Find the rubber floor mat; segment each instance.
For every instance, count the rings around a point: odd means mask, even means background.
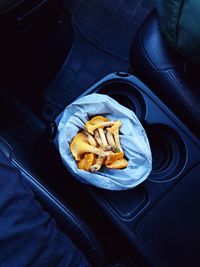
[[[46,104],[43,110],[43,118],[49,121],[53,119],[66,105],[70,103],[76,98],[91,85],[106,75],[113,72],[118,71],[123,71],[127,72],[129,67],[128,62],[124,61],[105,52],[97,48],[89,42],[75,29],[74,36],[74,41],[72,49],[63,66],[45,93],[45,100]]]
[[[70,53],[66,59],[64,65],[48,88],[45,93],[45,105],[43,111],[43,118],[49,121],[62,111],[63,108],[70,103],[91,85],[104,76],[115,71],[122,71],[126,72],[129,70],[128,55],[130,46],[135,33],[146,16],[154,6],[155,0],[69,0],[65,0],[65,8],[72,13],[72,22],[74,29],[74,42]]]
[[[149,12],[154,8],[155,4],[155,0],[75,0],[65,0],[65,7],[73,14],[74,18],[74,22],[76,26],[83,35],[89,40],[97,46],[103,49],[124,60],[128,60],[128,55],[131,42],[138,28],[141,24]]]

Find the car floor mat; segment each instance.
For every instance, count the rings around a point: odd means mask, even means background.
[[[155,4],[155,0],[86,0],[66,0],[65,3],[65,8],[70,11],[73,15],[74,19],[74,24],[85,37],[87,39],[100,48],[101,48],[117,57],[122,59],[128,61],[129,48],[133,38],[138,28],[141,24],[150,11],[154,8]]]
[[[51,121],[62,111],[64,107],[70,103],[94,83],[106,75],[113,72],[120,71],[128,72],[129,68],[128,57],[129,49],[132,39],[136,31],[148,13],[154,6],[154,0],[131,1],[127,0],[122,1],[116,0],[103,0],[99,1],[95,0],[80,0],[74,1],[70,0],[65,2],[65,6],[72,14],[72,22],[74,30],[74,40],[71,51],[57,75],[45,92],[45,103],[42,116],[46,121]]]
[[[70,103],[76,98],[90,86],[97,81],[107,74],[117,71],[128,71],[129,66],[128,62],[124,61],[113,56],[97,48],[89,42],[75,29],[74,36],[75,36],[73,46],[70,53],[61,69],[54,80],[47,89],[45,93],[45,105],[43,111],[43,118],[50,121],[58,115],[65,106]]]

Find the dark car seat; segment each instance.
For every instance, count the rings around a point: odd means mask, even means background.
[[[89,262],[94,266],[99,266],[103,263],[104,259],[103,253],[100,245],[96,239],[95,236],[88,226],[83,221],[69,206],[68,204],[57,197],[46,185],[41,182],[41,177],[37,177],[30,168],[27,163],[28,161],[27,157],[23,157],[22,153],[17,154],[12,145],[8,143],[5,139],[1,137],[0,140],[0,150],[6,157],[12,165],[18,169],[21,173],[24,180],[31,189],[35,197],[39,202],[44,210],[49,213],[51,217],[55,219],[58,226],[61,231],[62,232],[71,238],[71,239],[83,253]]]
[[[132,43],[130,51],[130,61],[132,72],[138,76],[143,81],[166,103],[193,132],[199,135],[200,115],[200,81],[199,77],[200,73],[200,66],[188,62],[175,50],[168,46],[164,38],[160,33],[158,17],[155,9],[146,19],[138,31]]]
[[[59,69],[62,65],[71,48],[73,39],[73,31],[69,13],[65,12],[64,13],[63,0],[11,0],[7,1],[0,1],[0,34],[1,38],[0,49],[0,57],[1,85],[7,87],[14,87],[18,90],[41,90],[47,87],[50,82],[55,76]]]

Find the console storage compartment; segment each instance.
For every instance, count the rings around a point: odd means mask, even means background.
[[[114,73],[105,77],[86,91],[84,95],[96,92],[109,95],[125,106],[134,111],[145,129],[151,146],[153,161],[153,168],[149,177],[140,185],[131,190],[115,192],[96,188],[87,185],[88,191],[94,199],[108,215],[128,239],[139,254],[143,258],[148,262],[147,266],[183,266],[184,262],[193,262],[198,259],[192,256],[197,255],[200,247],[200,228],[196,226],[200,224],[200,219],[196,207],[199,197],[196,191],[200,192],[200,184],[197,178],[200,177],[200,143],[173,113],[154,95],[150,89],[134,76],[124,73]],[[180,236],[182,242],[185,242],[184,246],[178,247]],[[176,240],[173,248],[173,235]],[[195,237],[198,237],[198,243],[195,243]],[[191,198],[194,203],[194,208],[192,209],[192,205]],[[191,240],[186,244],[190,235]],[[183,219],[190,215],[190,219]],[[184,198],[183,203],[180,198]],[[188,220],[192,222],[188,224]],[[191,253],[191,246],[193,250]],[[181,251],[183,248],[185,252]]]

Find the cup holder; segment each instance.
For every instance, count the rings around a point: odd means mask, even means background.
[[[145,101],[143,97],[137,88],[127,82],[114,81],[104,84],[98,91],[98,93],[106,94],[110,96],[124,106],[130,109],[135,113],[138,118],[142,123],[146,131],[149,141],[151,147],[152,155],[152,171],[148,179],[156,181],[167,181],[173,179],[182,171],[185,164],[187,151],[186,150],[185,145],[182,139],[176,131],[169,127],[161,124],[146,125],[145,121],[146,109],[146,105]]]
[[[146,112],[146,105],[144,100],[142,96],[136,88],[129,84],[124,82],[119,82],[115,83],[111,83],[100,89],[99,93],[106,94],[108,95],[114,99],[122,105],[130,109],[136,114],[137,118],[141,121],[144,119]]]
[[[147,127],[144,126],[148,137],[152,153],[152,171],[149,177],[150,180],[163,181],[170,180],[176,177],[180,173],[184,166],[186,158],[186,151],[184,143],[180,136],[172,129],[166,126],[158,124],[154,124],[156,125],[151,125]]]

